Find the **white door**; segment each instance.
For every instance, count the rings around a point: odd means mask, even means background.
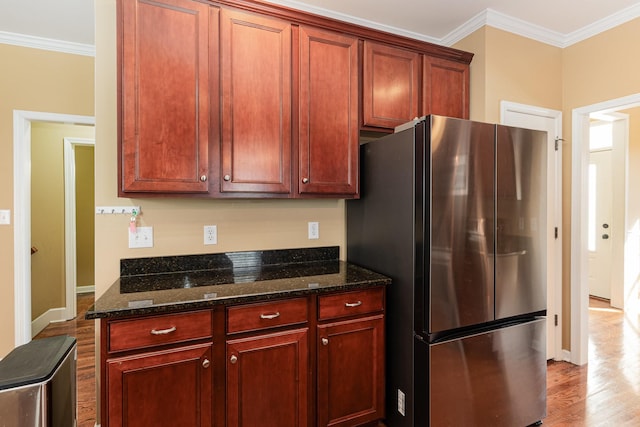
[[[561,183],[562,123],[562,113],[559,111],[512,103],[502,101],[501,106],[502,124],[512,126],[544,131],[548,133],[547,181],[547,251],[546,266],[547,288],[547,359],[562,360],[562,330],[561,326],[562,312],[562,236],[561,229],[562,207]]]
[[[612,218],[613,195],[612,176],[612,150],[603,150],[590,152],[590,156],[588,173],[589,177],[588,194],[588,246],[589,266],[588,271],[589,295],[611,300],[612,266]]]

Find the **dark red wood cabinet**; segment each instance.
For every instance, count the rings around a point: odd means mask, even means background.
[[[385,345],[384,322],[384,287],[376,287],[362,290],[293,297],[201,310],[122,318],[101,319],[100,363],[101,381],[101,425],[105,427],[130,426],[173,426],[180,419],[179,425],[229,427],[265,425],[282,427],[347,426],[365,425],[384,419],[384,359]]]
[[[362,106],[363,125],[381,128],[393,128],[420,115],[419,102],[421,83],[420,67],[421,56],[418,52],[373,42],[365,41],[364,46],[363,75]]]
[[[347,197],[356,196],[359,192],[359,164],[358,77],[359,73],[358,58],[358,38],[307,26],[300,26],[299,31],[299,91],[298,102],[299,132],[298,136],[299,158],[297,181],[298,194],[302,196],[319,195],[337,195]]]
[[[226,427],[254,426],[304,427],[309,425],[308,406],[310,366],[308,354],[308,329],[304,328],[226,341],[227,367],[226,402],[227,408]]]
[[[439,58],[425,56],[423,58],[423,100],[422,115],[433,114],[468,119],[469,115],[469,65],[458,62]]]
[[[216,79],[217,58],[210,58],[211,43],[216,43],[218,9],[199,2],[188,0],[161,0],[157,1],[131,0],[120,0],[118,4],[119,88],[119,195],[129,192],[158,193],[208,193],[210,139],[209,134],[212,115],[210,96],[215,97],[215,85],[210,85],[210,77]]]
[[[385,373],[384,288],[339,293],[318,297],[317,356],[317,408],[318,426],[330,426],[347,427],[364,425],[384,418],[385,398]]]
[[[339,426],[343,427],[360,425],[384,418],[384,323],[382,314],[376,316],[327,324],[318,326],[318,337],[320,341],[318,352],[318,425],[325,426]]]
[[[107,419],[102,421],[102,425],[135,427],[183,425],[203,427],[212,425],[212,364],[211,343],[144,353],[110,359],[103,367],[106,371],[106,395]]]
[[[291,191],[291,146],[292,132],[291,121],[292,93],[291,24],[281,20],[239,11],[222,9],[221,19],[222,111],[221,161],[219,169],[220,192],[278,193],[288,195]]]
[[[118,111],[119,125],[118,154],[118,194],[122,197],[166,196],[234,198],[359,198],[359,170],[358,147],[360,130],[388,130],[415,117],[431,113],[468,118],[468,67],[472,54],[377,31],[267,3],[223,0],[207,2],[194,0],[118,0]]]

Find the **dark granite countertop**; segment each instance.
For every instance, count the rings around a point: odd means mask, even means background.
[[[338,259],[340,249],[336,247],[239,252],[167,257],[127,259],[121,260],[121,275],[86,313],[86,319],[113,318],[211,307],[217,305],[266,300],[343,290],[357,289],[390,284],[391,280],[385,276]]]

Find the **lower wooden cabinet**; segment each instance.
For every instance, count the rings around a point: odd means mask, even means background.
[[[384,287],[374,287],[362,290],[293,297],[196,311],[159,314],[121,319],[103,319],[101,325],[101,426],[106,427],[188,426],[205,427],[317,427],[335,426],[346,427],[369,425],[384,418]]]
[[[318,338],[319,342],[317,364],[318,394],[317,398],[318,426],[356,426],[382,419],[384,415],[384,326],[383,314],[375,316],[344,321],[318,326]]]
[[[294,330],[227,341],[226,345],[227,367],[226,390],[227,414],[226,423],[228,427],[252,426],[293,427],[301,427],[309,425],[308,412],[308,399],[310,367],[308,353],[308,328]]]
[[[203,344],[110,359],[106,362],[107,420],[109,426],[147,427],[152,426],[160,427],[164,426],[171,427],[178,425],[199,427],[212,426],[212,391],[211,344]]]

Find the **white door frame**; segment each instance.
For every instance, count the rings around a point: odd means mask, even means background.
[[[15,346],[27,343],[31,340],[31,262],[30,256],[31,238],[31,121],[37,121],[95,126],[95,118],[91,116],[84,116],[17,110],[13,110],[13,130],[14,144],[13,148],[14,190],[14,292]]]
[[[87,138],[82,138],[64,137],[64,170],[65,192],[65,271],[66,293],[66,306],[64,314],[65,319],[71,319],[77,316],[76,298],[77,288],[77,258],[76,233],[76,176],[75,147],[80,146],[95,146],[95,139]]]
[[[588,307],[589,301],[588,276],[587,229],[586,215],[587,211],[589,146],[588,146],[590,114],[597,112],[611,112],[640,105],[640,93],[574,109],[572,113],[572,140],[571,231],[571,362],[578,365],[585,365],[588,360]],[[625,240],[628,227],[625,222],[623,236]],[[625,181],[628,180],[627,165],[625,160]]]
[[[563,354],[562,347],[562,237],[562,145],[562,112],[560,111],[506,101],[501,101],[501,123],[506,123],[509,112],[552,119],[555,126],[555,135],[551,136],[557,139],[558,145],[555,168],[555,194],[553,220],[554,224],[548,224],[549,229],[558,228],[558,238],[548,235],[551,243],[546,246],[553,248],[547,259],[547,280],[555,283],[554,290],[551,300],[553,307],[547,307],[548,316],[552,314],[557,315],[555,333],[553,340],[553,347],[549,353],[556,360],[562,360],[567,357]]]

